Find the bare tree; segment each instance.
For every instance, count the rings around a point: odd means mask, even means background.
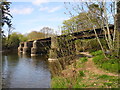
[[[115,56],[120,56],[118,55],[119,53],[119,33],[116,27],[116,20],[114,19],[116,19],[115,15],[116,17],[115,8],[116,10],[115,6],[115,2],[112,2],[112,1],[108,3],[106,2],[81,2],[77,3],[79,2],[73,4],[71,3],[65,3],[66,7],[67,6],[66,8],[68,12],[68,14],[72,17],[73,17],[78,14],[79,16],[79,13],[83,12],[87,12],[88,8],[89,10],[89,14],[85,14],[87,18],[90,23],[87,23],[92,25],[92,29],[93,29],[96,36],[97,40],[101,47],[102,51],[103,51],[105,56],[106,56],[105,53],[105,51],[101,42],[95,29],[96,29],[96,28],[95,24],[96,23],[102,28],[100,29],[103,29],[105,35],[105,39],[108,47],[108,49],[111,53],[117,55]],[[109,27],[110,27],[111,24],[114,24],[114,27],[112,35],[111,36],[111,31]],[[92,16],[97,17],[99,16],[99,17],[101,20],[101,22],[98,18],[98,21],[96,17],[96,19],[96,20],[94,24],[94,20],[90,17]],[[69,6],[72,7],[73,11],[70,9],[70,11],[67,5],[71,5]],[[96,5],[98,5],[97,7],[99,7],[99,9],[100,10],[96,9]],[[75,14],[73,14],[73,12],[74,11]],[[91,8],[89,7],[92,6]],[[119,8],[118,6],[117,8]]]
[[[54,34],[53,30],[54,31],[52,28],[46,27],[44,27],[39,31],[45,34],[45,38],[50,37]]]

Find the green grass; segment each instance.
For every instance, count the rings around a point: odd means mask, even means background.
[[[103,51],[101,50],[98,51],[90,53],[94,56],[103,54]]]
[[[81,72],[83,73],[85,72],[83,71],[80,71],[80,73],[77,74],[80,74],[76,77],[72,77],[66,78],[61,76],[53,77],[52,80],[52,86],[51,84],[52,88],[87,88],[85,87],[90,88],[96,87],[99,88],[118,88],[118,80],[119,80],[117,76],[100,75],[96,74],[90,72],[88,71],[84,71],[86,72],[88,72],[90,73],[88,73],[89,77],[88,79],[83,79],[83,77],[84,76],[80,76],[81,74]],[[85,78],[87,76],[85,75],[84,75]]]
[[[77,68],[80,68],[84,66],[84,63],[89,59],[87,57],[84,57],[80,58],[75,64],[74,62],[75,66],[73,67]]]
[[[66,77],[68,78],[61,76],[56,76],[52,78],[52,82],[51,87],[54,88],[87,88],[85,87],[90,88],[95,88],[93,87],[98,88],[118,88],[118,82],[120,79],[119,80],[117,76],[100,75],[94,73],[86,70],[84,71],[80,71],[82,70],[78,71],[79,72],[75,74],[78,74],[74,77]],[[118,70],[120,70],[120,66],[118,65],[119,59],[115,58],[114,57],[109,55],[108,58],[109,56],[109,60],[108,60],[102,55],[103,53],[100,49],[99,51],[93,52],[92,53],[93,57],[94,55],[93,59],[94,63],[99,67],[109,71],[112,72],[116,72],[117,74]],[[76,65],[75,68],[84,68],[84,66],[85,62],[89,59],[85,57],[82,58],[81,58],[74,64]]]
[[[83,76],[81,77],[85,76],[85,75],[84,71],[79,71],[79,76]]]
[[[87,57],[83,57],[81,58],[80,59],[81,63],[83,63],[87,61],[89,59]]]
[[[51,87],[54,88],[71,88],[76,87],[80,88],[79,83],[80,81],[81,83],[82,78],[80,77],[69,77],[71,78],[67,77],[69,78],[62,77],[58,76],[60,77],[56,76],[58,77],[53,77],[52,80]]]
[[[67,85],[66,84],[70,82],[65,79],[66,78],[60,77],[54,77],[53,76],[52,81],[51,87],[54,88],[67,88]]]
[[[118,77],[105,75],[100,75],[102,76],[98,76],[97,80],[98,79],[104,80],[107,81],[102,84],[106,87],[116,87],[118,84],[118,79],[119,81]]]
[[[118,59],[114,57],[109,55],[106,57],[110,58],[108,60],[102,55],[102,51],[97,51],[90,54],[94,55],[93,60],[95,64],[97,64],[98,67],[102,68],[111,72],[116,72],[117,74],[119,70],[120,72],[120,66],[118,65],[119,63],[119,59]]]

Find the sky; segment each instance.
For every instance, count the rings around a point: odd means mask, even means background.
[[[23,34],[28,33],[32,31],[39,31],[44,27],[49,27],[55,30],[53,31],[56,32],[59,34],[61,33],[60,27],[62,26],[63,21],[69,19],[69,15],[64,14],[65,10],[66,12],[65,6],[63,2],[45,2],[43,3],[35,1],[33,2],[12,2],[12,4],[10,6],[10,10],[12,17],[13,15],[12,22],[14,28],[16,28],[12,31],[17,32],[18,32]]]
[[[12,31],[14,32],[18,32],[23,34],[30,33],[32,31],[39,31],[44,27],[49,27],[55,30],[53,31],[59,34],[61,34],[61,32],[60,27],[61,27],[64,20],[68,20],[70,17],[70,15],[67,15],[64,13],[69,11],[67,10],[66,10],[64,2],[67,1],[71,1],[71,2],[75,0],[66,0],[58,1],[54,0],[50,2],[50,0],[31,0],[33,1],[27,0],[9,0],[7,1],[12,1],[12,4],[10,6],[10,11],[12,12],[10,12],[13,17],[12,20],[13,27],[16,28]],[[5,33],[7,34],[7,30]],[[5,29],[7,29],[6,27]]]

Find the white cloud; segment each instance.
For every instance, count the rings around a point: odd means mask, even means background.
[[[50,9],[47,7],[42,7],[41,6],[40,11],[48,11]]]
[[[31,3],[38,6],[39,5],[44,3],[48,3],[50,1],[48,0],[35,0]]]
[[[55,17],[53,18],[49,18],[48,21],[58,21],[63,22],[64,20],[68,20],[70,18],[64,17]]]
[[[33,8],[22,8],[16,9],[18,8],[13,8],[11,11],[11,13],[16,14],[29,14],[33,12]]]
[[[58,7],[51,7],[53,8],[46,7],[42,7],[38,10],[42,11],[46,11],[50,13],[52,13],[61,9],[61,6],[56,6]]]
[[[49,10],[49,12],[54,12],[61,9],[61,7],[59,6],[57,7],[55,7]]]

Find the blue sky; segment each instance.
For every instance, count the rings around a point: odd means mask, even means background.
[[[53,2],[49,0],[31,0],[33,1],[27,0],[16,0],[16,3],[15,0],[12,0],[12,3],[10,6],[11,13],[13,17],[12,21],[13,27],[16,29],[12,31],[15,32],[19,32],[23,34],[30,33],[28,32],[35,31],[41,31],[39,30],[46,26],[51,28],[55,30],[54,31],[60,34],[61,30],[58,28],[62,26],[62,22],[65,20],[66,20],[70,18],[70,15],[67,15],[63,13],[65,12],[69,12],[65,9],[65,5],[63,1],[72,1],[70,0],[65,0]],[[70,10],[70,6],[69,9],[70,11],[72,11],[72,7],[71,10]],[[73,12],[72,12],[72,13],[76,14]],[[10,1],[11,1],[11,0],[7,0]],[[20,2],[21,1],[23,2]]]
[[[55,30],[55,32],[57,31],[60,35],[60,31],[59,28],[62,24],[63,21],[69,19],[69,16],[63,13],[66,11],[66,10],[64,6],[64,3],[62,2],[46,2],[42,3],[34,2],[12,2],[11,6],[10,7],[11,13],[13,17],[12,21],[13,25],[14,29],[15,28],[14,32],[19,32],[23,34],[28,33],[32,31],[38,31],[42,28],[46,26],[47,26]]]

